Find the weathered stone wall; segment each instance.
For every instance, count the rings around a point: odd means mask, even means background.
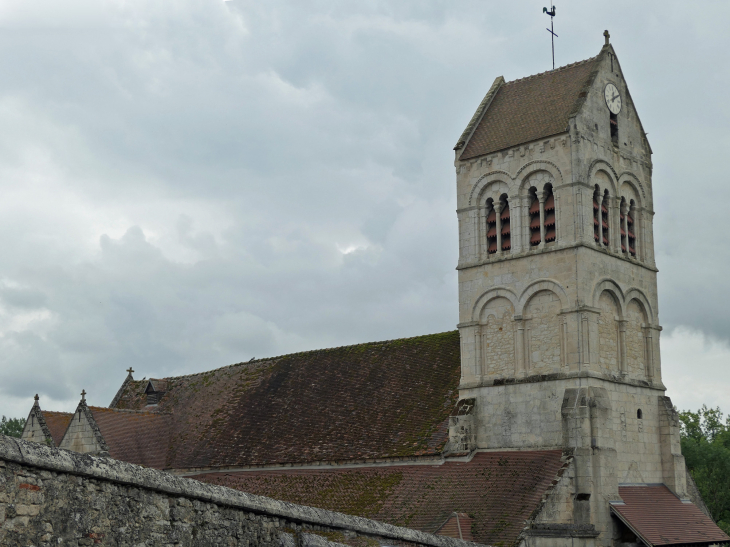
[[[133,546],[151,545],[180,546],[236,546],[289,547],[328,546],[339,544],[367,547],[382,545],[468,547],[471,543],[323,510],[300,506],[175,476],[108,458],[76,453],[0,435],[0,544],[4,546],[84,545]]]
[[[81,453],[104,454],[108,453],[108,448],[104,442],[103,437],[94,422],[93,417],[85,401],[82,401],[76,410],[61,443],[60,442],[59,448],[70,450]]]
[[[638,385],[631,385],[625,381],[610,381],[591,375],[583,375],[571,378],[567,373],[564,378],[527,377],[522,381],[461,390],[461,397],[476,399],[475,420],[476,446],[481,449],[539,449],[574,448],[565,444],[561,406],[566,390],[591,386],[603,388],[607,394],[607,417],[601,434],[609,437],[618,454],[613,470],[620,482],[663,483],[663,463],[669,456],[662,456],[660,437],[660,399],[664,390]]]

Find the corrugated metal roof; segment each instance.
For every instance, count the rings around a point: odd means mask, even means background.
[[[625,504],[611,504],[612,511],[640,537],[648,546],[669,545],[704,544],[730,542],[730,538],[708,517],[693,504],[679,499],[665,485],[641,485],[637,486],[619,486],[619,494]]]

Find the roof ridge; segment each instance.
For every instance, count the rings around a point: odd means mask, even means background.
[[[49,410],[41,410],[42,413],[47,414],[66,415],[71,416],[75,414],[72,412],[55,411]]]
[[[515,83],[518,83],[533,79],[541,76],[565,70],[596,60],[599,56],[595,56],[590,58],[579,61],[562,66],[555,69],[538,73],[506,82],[502,85],[508,86]]]
[[[393,339],[330,347],[328,348],[321,348],[296,352],[246,361],[231,364],[212,369],[206,371],[177,376],[157,378],[159,380],[182,379],[195,377],[220,371],[226,369],[243,365],[252,365],[280,359],[303,355],[334,351],[345,348],[385,344],[400,341],[439,335],[458,332],[451,330],[441,332]],[[146,381],[150,379],[146,379],[134,381]]]
[[[91,406],[87,406],[91,410],[97,410],[114,412],[123,413],[130,413],[150,415],[170,415],[172,412],[150,411],[146,410],[128,409],[123,409],[103,407]]]

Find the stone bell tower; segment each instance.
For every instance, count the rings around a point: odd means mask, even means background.
[[[680,454],[676,414],[664,393],[660,360],[656,270],[653,240],[653,199],[651,149],[607,33],[598,56],[544,73],[508,82],[497,77],[455,147],[459,230],[459,326],[462,347],[460,397],[470,414],[464,449],[560,449],[573,451],[575,463],[566,503],[571,507],[570,522],[595,525],[604,544],[611,525],[607,500],[619,500],[618,485],[664,483],[681,498],[686,496],[684,460]]]

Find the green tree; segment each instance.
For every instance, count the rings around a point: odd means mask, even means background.
[[[0,421],[0,434],[19,438],[21,436],[26,420],[23,418],[12,418],[8,419],[3,415]]]
[[[691,474],[712,517],[725,532],[730,534],[730,415],[723,423],[723,414],[719,408],[709,409],[704,405],[697,412],[685,411],[679,413],[681,425],[681,439],[682,451]]]

